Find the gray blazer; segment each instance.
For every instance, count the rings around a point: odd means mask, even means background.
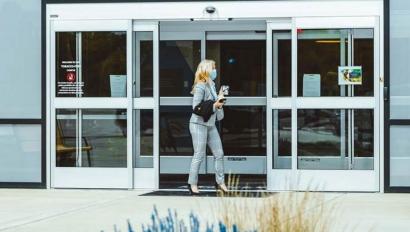
[[[215,84],[213,83],[198,83],[195,87],[192,105],[192,109],[202,101],[211,100],[216,101],[217,97],[216,89],[214,88]],[[221,121],[224,117],[224,113],[223,108],[219,109],[218,109],[213,108],[215,113],[211,115],[210,119],[206,122],[204,122],[202,117],[193,113],[190,119],[190,123],[195,123],[207,126],[214,126],[216,120]],[[213,87],[209,86],[212,85]]]

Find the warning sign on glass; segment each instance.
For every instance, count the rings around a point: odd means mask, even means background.
[[[62,71],[63,77],[57,83],[57,94],[61,96],[61,95],[74,96],[82,96],[83,94],[83,89],[84,83],[77,80],[77,74],[76,70],[81,67],[80,66],[80,62],[78,61],[62,61],[60,65],[60,70]]]

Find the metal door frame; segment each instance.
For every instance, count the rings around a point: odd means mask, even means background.
[[[311,189],[325,191],[380,191],[380,151],[379,147],[380,143],[380,117],[379,113],[380,97],[380,83],[379,79],[380,73],[380,65],[379,61],[380,51],[379,17],[319,17],[315,18],[309,17],[296,17],[288,20],[268,22],[267,56],[269,61],[273,56],[272,49],[272,44],[273,40],[272,33],[277,30],[291,30],[292,56],[292,93],[291,97],[272,97],[272,89],[269,90],[268,95],[267,123],[269,132],[267,140],[268,146],[268,189],[283,190],[304,190]],[[297,97],[297,29],[350,29],[359,28],[374,29],[374,97]],[[334,109],[336,104],[338,109],[372,109],[374,112],[374,165],[373,170],[302,170],[297,168],[298,159],[297,154],[297,109]],[[292,154],[291,169],[273,169],[272,165],[273,157],[273,146],[272,111],[278,109],[286,109],[291,110],[292,116],[292,144],[291,150]],[[267,86],[272,86],[273,77],[271,61],[269,62],[267,84]]]

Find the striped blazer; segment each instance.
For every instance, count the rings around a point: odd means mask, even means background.
[[[194,89],[194,94],[192,104],[192,109],[202,101],[211,100],[216,101],[217,97],[216,89],[214,88],[215,84],[213,82],[209,83],[197,83]],[[203,118],[200,116],[193,113],[190,119],[190,123],[195,123],[207,126],[214,126],[216,120],[222,120],[224,117],[224,113],[223,108],[219,109],[214,109],[214,113],[207,122],[204,122]],[[212,85],[213,87],[210,86]]]

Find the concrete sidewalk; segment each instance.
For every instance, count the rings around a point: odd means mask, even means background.
[[[138,196],[145,192],[128,190],[54,190],[0,189],[0,231],[17,231],[21,232],[32,231],[52,232],[79,231],[114,231],[114,223],[122,232],[126,232],[126,220],[130,219],[134,229],[141,230],[141,223],[148,224],[154,203],[159,210],[160,215],[165,215],[168,208],[177,210],[180,218],[187,217],[191,211],[196,212],[202,219],[215,220],[213,205],[220,199],[213,197],[176,197]],[[410,194],[347,193],[326,193],[324,203],[334,205],[338,212],[332,219],[336,222],[332,225],[332,231],[410,231]],[[255,203],[261,199],[254,198]],[[234,200],[241,201],[241,197]]]

